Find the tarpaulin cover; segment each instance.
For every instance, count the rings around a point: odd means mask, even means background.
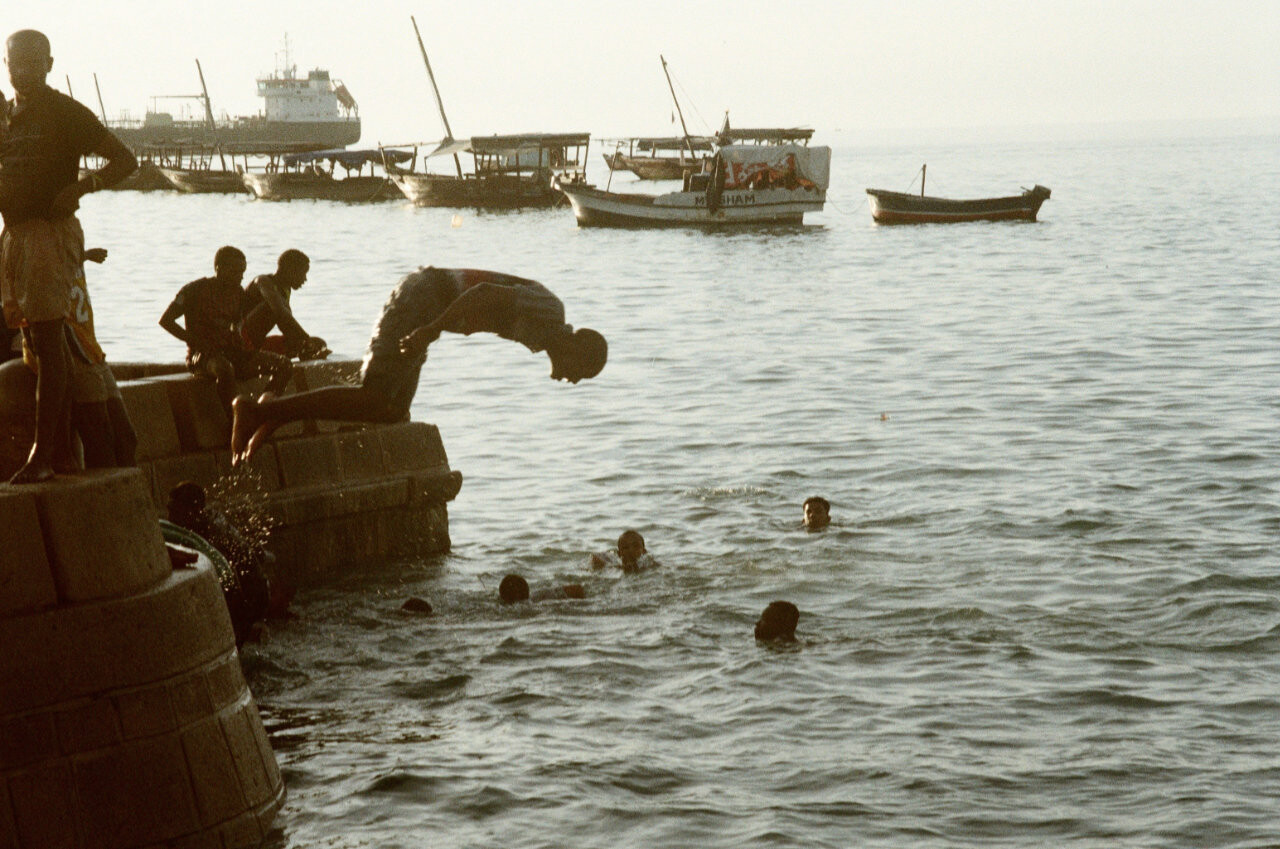
[[[410,160],[414,154],[407,151],[384,149],[349,150],[343,149],[330,149],[287,154],[283,158],[284,165],[304,164],[323,160],[336,162],[350,169],[358,168],[368,163],[382,163],[384,152],[387,159],[394,162],[402,162]]]
[[[776,184],[785,182],[789,175],[793,175],[799,181],[810,184],[824,191],[828,188],[831,148],[824,146],[811,147],[792,144],[777,145],[727,145],[720,148],[719,155],[726,167],[725,188],[735,188],[749,186],[765,175]]]

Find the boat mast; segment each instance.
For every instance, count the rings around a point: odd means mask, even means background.
[[[446,140],[450,142],[454,141],[442,101],[415,18],[411,15],[411,20],[434,95],[446,134]],[[458,177],[462,178],[463,174],[459,158],[456,152],[453,156]]]
[[[103,123],[105,126],[107,122],[107,117],[103,103],[99,84],[97,76],[95,71],[93,77]]]
[[[925,197],[925,183],[926,175],[927,163],[922,165],[921,174],[921,197]]]
[[[664,57],[660,53],[660,58],[662,65],[677,112],[679,116],[684,136],[685,142],[691,158],[696,158],[689,133],[669,75],[667,64]]]
[[[211,103],[199,59],[195,59],[201,84],[207,120],[211,135],[218,150],[221,164],[224,171],[226,170],[226,164],[222,149],[217,139],[216,125],[214,119],[211,107]]]

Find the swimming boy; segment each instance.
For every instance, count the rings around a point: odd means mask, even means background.
[[[653,557],[647,553],[644,538],[638,531],[629,528],[618,537],[616,550],[591,555],[591,564],[593,568],[603,568],[613,565],[625,572],[635,572],[658,565]]]
[[[830,522],[830,505],[826,498],[819,496],[812,496],[803,501],[803,526],[810,531],[820,530],[826,527]]]
[[[235,400],[231,450],[234,464],[248,459],[277,426],[300,419],[376,422],[406,421],[429,347],[444,330],[464,335],[485,331],[522,344],[535,353],[545,351],[551,363],[550,378],[574,384],[599,374],[608,358],[605,337],[587,328],[576,329],[566,323],[563,302],[539,282],[491,271],[422,267],[404,277],[391,294],[374,329],[364,360],[360,386],[324,388],[276,399],[256,400],[243,395]]]

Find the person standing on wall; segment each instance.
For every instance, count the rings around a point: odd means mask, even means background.
[[[5,60],[15,97],[0,110],[0,212],[5,226],[0,237],[0,301],[6,325],[24,330],[36,360],[38,379],[35,435],[28,460],[9,481],[18,485],[49,480],[55,472],[75,469],[70,442],[69,348],[65,335],[65,317],[70,313],[72,283],[83,273],[84,237],[75,214],[82,196],[118,183],[137,169],[136,157],[88,108],[45,84],[54,63],[48,38],[36,30],[19,30],[6,39]],[[102,168],[79,177],[79,160],[90,153],[106,161]]]

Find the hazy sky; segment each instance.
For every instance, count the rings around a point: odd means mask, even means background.
[[[1280,0],[917,0],[821,2],[731,2],[479,0],[446,4],[416,0],[156,2],[152,0],[41,0],[9,9],[4,31],[36,27],[51,36],[55,63],[50,83],[65,91],[68,77],[76,97],[97,110],[96,73],[109,118],[127,110],[140,118],[153,95],[194,94],[201,90],[194,60],[201,60],[215,112],[237,115],[260,111],[254,79],[281,63],[286,33],[298,72],[322,66],[344,82],[360,104],[366,145],[439,138],[443,133],[410,22],[416,15],[455,136],[542,131],[587,131],[598,137],[677,132],[658,54],[667,56],[692,133],[714,129],[727,109],[736,126],[810,125],[831,142],[863,130],[1165,120],[1273,119],[1280,114]]]

